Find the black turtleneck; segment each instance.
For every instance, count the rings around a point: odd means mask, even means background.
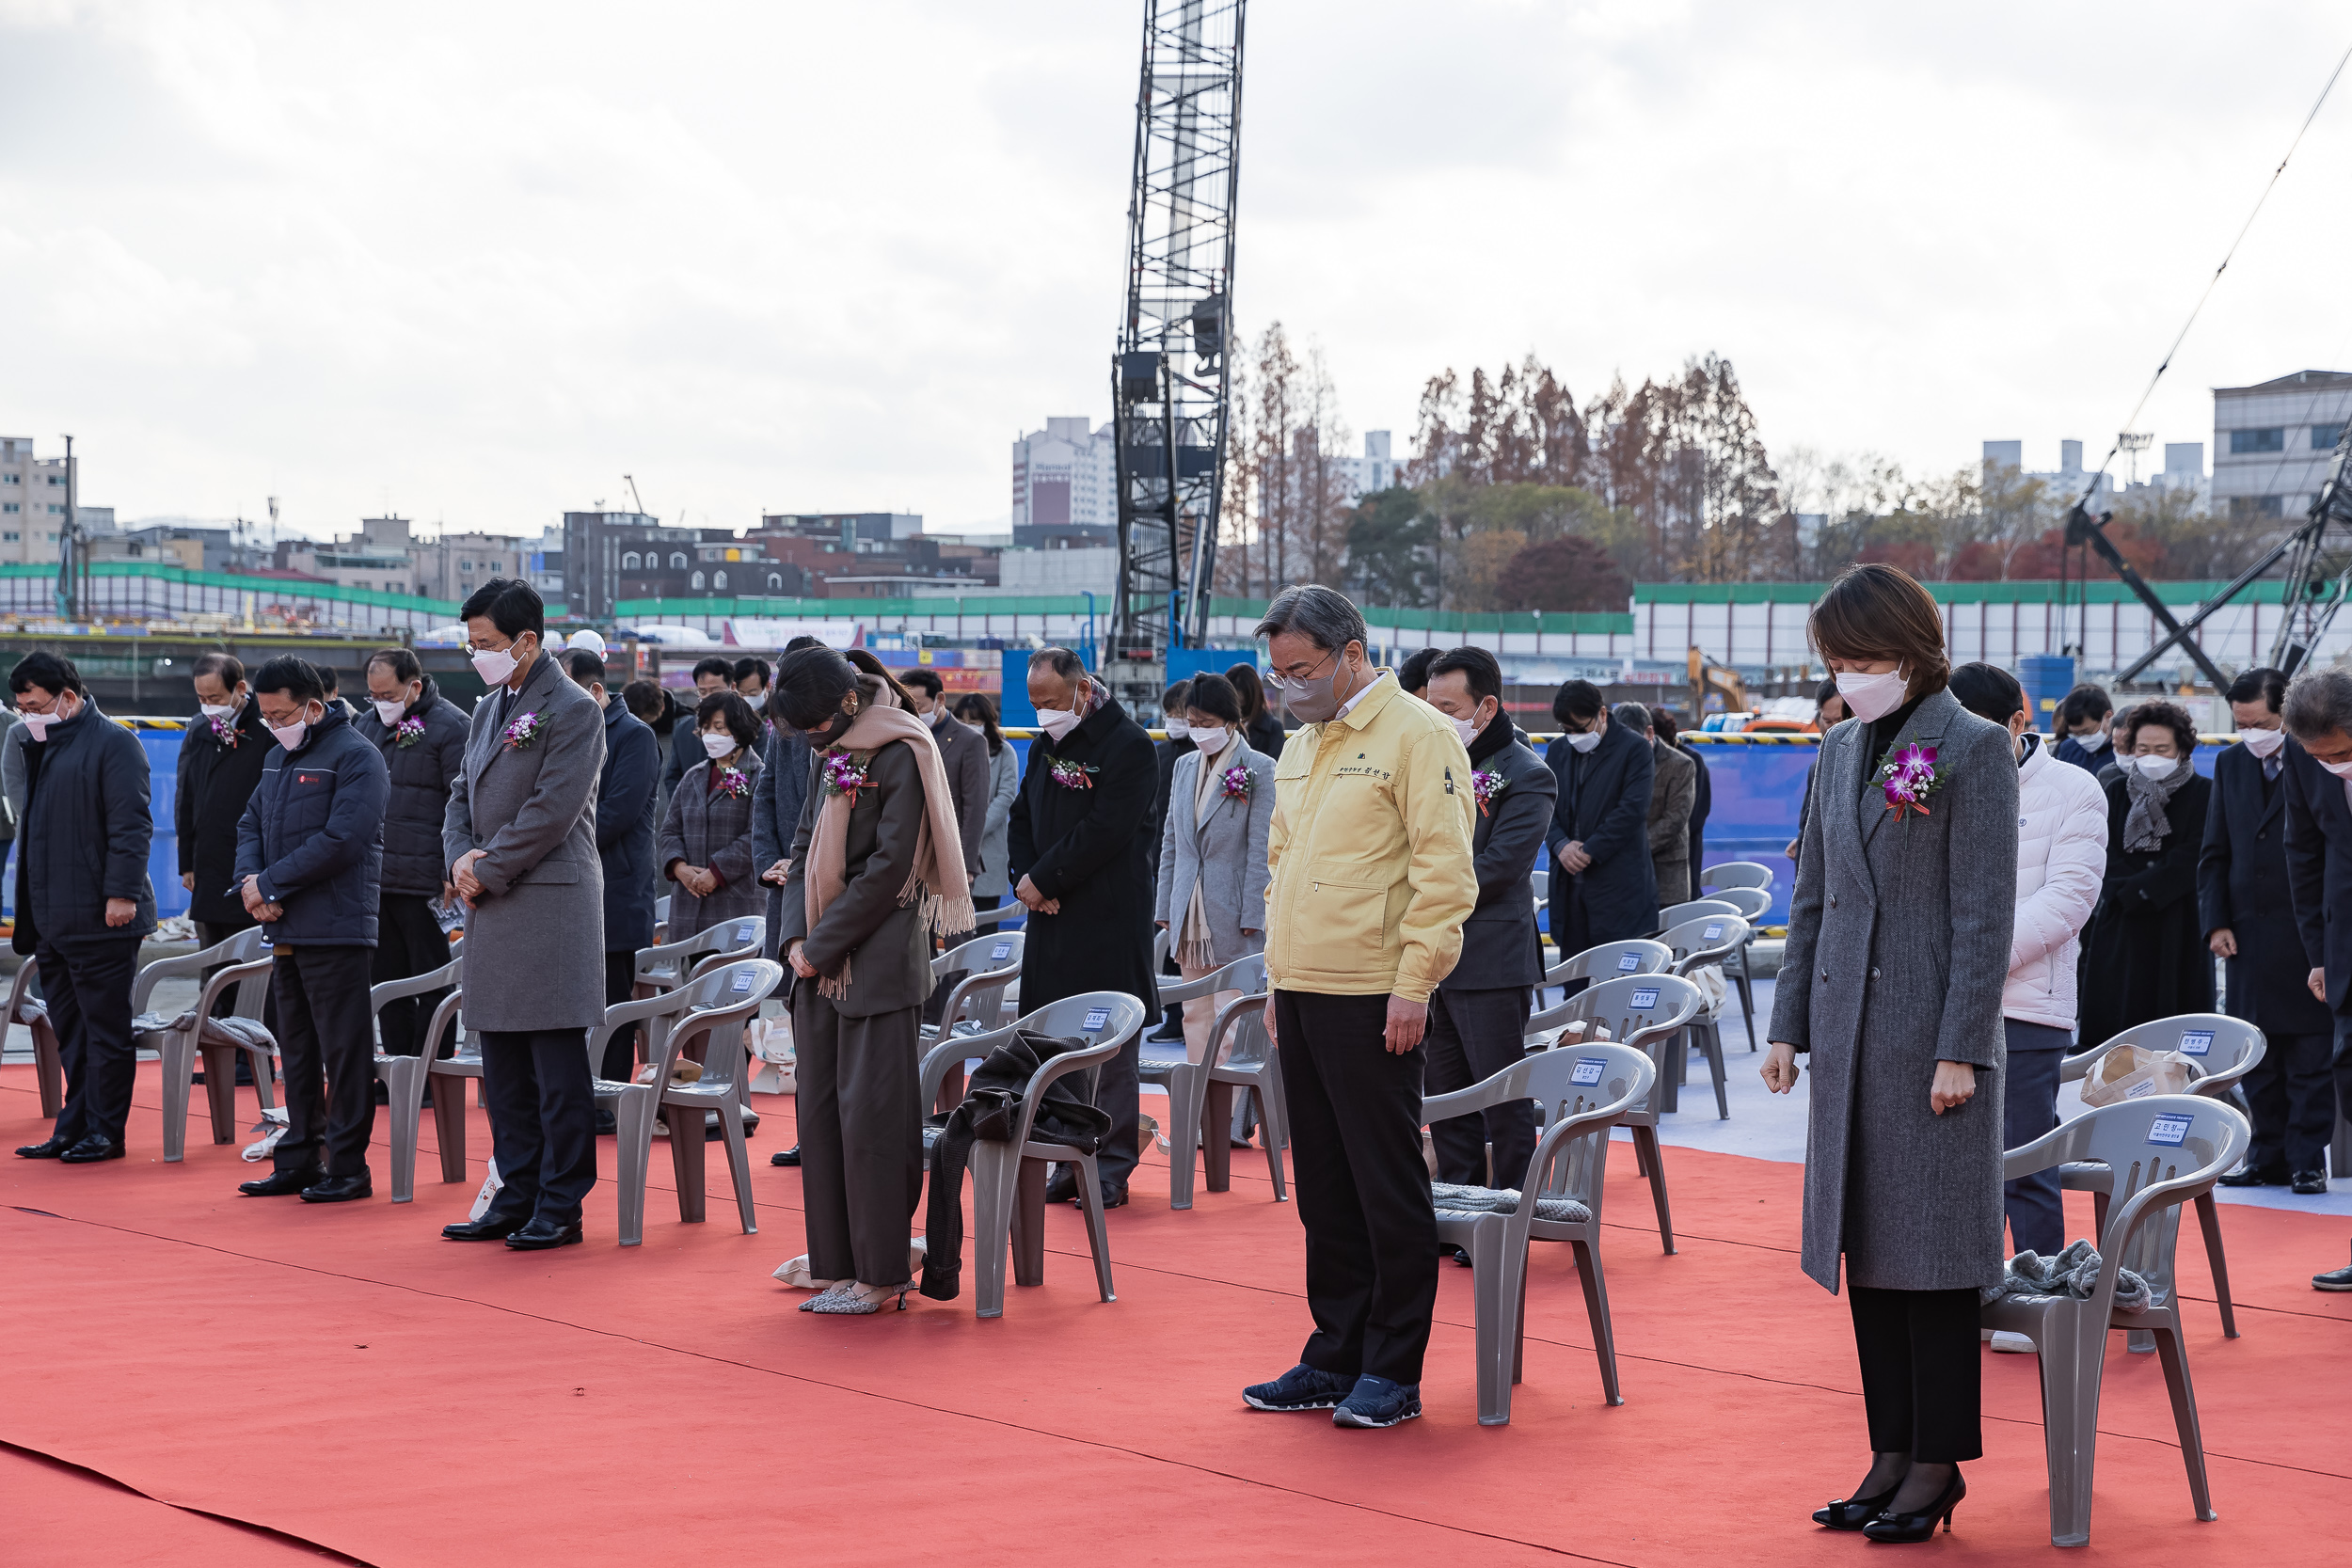
[[[1473,739],[1467,752],[1474,768],[1516,739],[1516,727],[1506,712],[1499,705],[1497,713]]]
[[[1926,695],[1922,693],[1870,724],[1867,735],[1867,759],[1865,773],[1866,793],[1872,786],[1879,766]]]

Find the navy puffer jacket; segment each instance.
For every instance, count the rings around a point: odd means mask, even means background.
[[[283,907],[283,916],[269,927],[272,945],[376,946],[383,832],[388,789],[387,765],[342,707],[330,705],[295,750],[278,749],[267,763],[238,829],[237,879],[257,875],[262,896]]]
[[[444,881],[442,827],[451,789],[461,769],[470,721],[466,712],[440,695],[433,679],[426,675],[419,698],[402,717],[422,721],[424,733],[405,745],[399,743],[398,725],[386,728],[370,704],[354,722],[358,735],[377,748],[389,770],[389,793],[383,827],[382,893],[438,897]]]

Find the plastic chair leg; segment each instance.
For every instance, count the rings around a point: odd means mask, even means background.
[[[1570,1242],[1582,1287],[1606,1402],[1613,1406],[1624,1403],[1620,1387],[1607,1293],[1597,1246],[1592,1242],[1574,1241]]]
[[[642,1245],[655,1098],[649,1086],[632,1085],[620,1098],[616,1113],[616,1164],[618,1184],[618,1238],[620,1246]]]
[[[423,1066],[422,1059],[400,1056],[378,1058],[374,1064],[376,1075],[386,1084],[389,1126],[392,1203],[413,1202],[421,1106]]]
[[[993,1320],[1003,1315],[1017,1166],[1024,1164],[1016,1150],[1007,1144],[977,1140],[970,1147],[969,1168],[973,1191],[976,1317]]]
[[[467,1178],[467,1158],[466,1078],[460,1075],[441,1074],[433,1105],[442,1180],[446,1183],[463,1182]],[[428,1069],[428,1085],[433,1081]]]
[[[34,1041],[36,1070],[42,1118],[54,1120],[62,1111],[64,1094],[61,1045],[52,1025],[44,1019],[28,1025]]]
[[[1714,1095],[1718,1107],[1719,1120],[1728,1119],[1725,1069],[1719,1025],[1709,1021],[1701,1031],[1701,1043],[1710,1069]]]
[[[1204,1180],[1209,1192],[1230,1192],[1231,1186],[1232,1103],[1233,1085],[1210,1078],[1203,1085],[1203,1103],[1199,1118],[1199,1141],[1203,1152]]]
[[[1637,1124],[1630,1129],[1632,1140],[1638,1155],[1643,1159],[1656,1211],[1663,1250],[1669,1256],[1677,1252],[1673,1235],[1669,1201],[1659,1137],[1655,1128]]]
[[[720,1105],[720,1119],[743,1234],[749,1235],[757,1233],[756,1216],[751,1180],[751,1165],[741,1116],[737,1105],[732,1101]],[[739,1073],[739,1085],[744,1080]]]
[[[2173,1323],[2156,1331],[2158,1352],[2166,1378],[2196,1514],[2201,1521],[2212,1522],[2218,1517],[2211,1504],[2199,1420],[2176,1312]]]
[[[1186,1063],[1173,1069],[1168,1087],[1170,1107],[1168,1126],[1165,1129],[1170,1149],[1170,1202],[1172,1210],[1188,1210],[1193,1207],[1201,1128],[1199,1103],[1204,1069]]]
[[[276,1108],[275,1084],[277,1075],[277,1061],[274,1053],[246,1051],[259,1105],[265,1110]],[[235,1053],[223,1058],[230,1064],[227,1086],[233,1097]],[[228,1119],[233,1135],[234,1114],[232,1101]],[[214,1075],[208,1068],[208,1088]]]
[[[207,1100],[214,1144],[234,1142],[239,1130],[235,1093],[237,1068],[246,1057],[238,1048],[229,1046],[197,1047],[205,1067]],[[267,1066],[265,1062],[256,1064],[257,1068]],[[265,1099],[261,1101],[266,1107],[269,1101]]]
[[[2208,1191],[2195,1198],[2195,1206],[2216,1290],[2225,1338],[2238,1338],[2217,1212],[2217,1204]]]
[[[193,1090],[194,1040],[191,1032],[168,1028],[158,1038],[163,1095],[163,1124],[164,1160],[167,1163],[181,1163],[184,1158],[188,1116]]]
[[[704,1107],[699,1103],[681,1105],[674,1102],[661,1105],[660,1114],[667,1124],[681,1223],[704,1223],[707,1217]]]
[[[1478,1423],[1483,1426],[1509,1424],[1511,1387],[1505,1370],[1509,1358],[1502,1333],[1502,1225],[1494,1221],[1481,1221],[1472,1232],[1469,1249],[1472,1262],[1475,1327],[1474,1345],[1477,1376]]]
[[[1288,1201],[1283,1164],[1283,1152],[1287,1143],[1287,1113],[1279,1072],[1269,1067],[1259,1073],[1258,1080],[1262,1139],[1264,1144],[1271,1182],[1277,1202]]]
[[[1041,1159],[1025,1158],[1020,1161],[1014,1182],[1014,1198],[1009,1218],[1013,1276],[1015,1285],[1032,1287],[1041,1285],[1043,1267],[1044,1191],[1048,1180],[1049,1163]],[[1082,1168],[1079,1180],[1089,1180]]]
[[[2090,1321],[2087,1312],[2076,1310],[2077,1324],[2069,1324],[2063,1337],[2072,1341],[2070,1362],[2071,1386],[2051,1388],[2050,1415],[2061,1417],[2053,1426],[2052,1518],[2054,1545],[2080,1545],[2088,1542],[2092,1505],[2098,1415],[2106,1326]],[[2069,1446],[2062,1454],[2058,1451],[2058,1428],[2065,1428]]]
[[[1741,1003],[1747,1036],[1752,1054],[1758,1049],[1754,1024],[1755,1014],[1751,978],[1746,970],[1744,954],[1740,973],[1735,977]]]
[[[1082,1159],[1079,1168],[1080,1196],[1097,1277],[1099,1297],[1104,1303],[1115,1302],[1105,1217],[1097,1160],[1089,1154]],[[1042,1185],[1040,1190],[1041,1209]]]

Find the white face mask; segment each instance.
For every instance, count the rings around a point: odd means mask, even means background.
[[[2121,767],[2136,769],[2145,777],[2156,779],[2168,776],[2178,768],[2180,759],[2154,755],[2139,755],[2116,759]]]
[[[201,715],[208,720],[227,720],[236,715],[240,710],[239,705],[232,703],[220,705],[200,703],[199,707]]]
[[[1080,721],[1082,716],[1076,713],[1063,710],[1043,710],[1039,713],[1039,723],[1057,745]]]
[[[1588,754],[1594,751],[1600,742],[1601,735],[1599,731],[1596,730],[1591,732],[1571,734],[1566,736],[1567,742],[1576,752]]]
[[[1465,748],[1473,742],[1484,728],[1474,720],[1452,719],[1452,722]]]
[[[737,744],[731,733],[711,734],[704,733],[700,738],[707,755],[715,761],[737,750]]]
[[[498,650],[477,651],[471,654],[470,660],[477,673],[486,685],[494,688],[504,685],[513,675],[517,666],[516,644],[510,643],[508,648]]]
[[[2339,777],[2352,777],[2352,761],[2334,763],[2320,761],[2320,765],[2326,770]],[[2316,757],[2313,761],[2319,761]]]
[[[1908,680],[1899,669],[1880,675],[1840,672],[1836,678],[1838,691],[1851,713],[1867,723],[1870,723],[1901,706]]]
[[[2275,752],[2282,746],[2285,736],[2282,730],[2271,729],[2242,729],[2236,732],[2236,738],[2258,757],[2266,758]]]
[[[382,724],[388,729],[396,726],[406,711],[407,704],[404,701],[372,700],[372,705]]]
[[[1199,751],[1205,756],[1213,758],[1221,752],[1232,737],[1232,731],[1223,726],[1188,727],[1189,736]]]
[[[309,721],[299,721],[288,726],[265,725],[271,735],[284,750],[291,752],[300,746],[305,740],[310,725]]]
[[[1184,720],[1170,717],[1166,719],[1164,726],[1167,736],[1172,742],[1181,742],[1193,737],[1193,732],[1190,725]]]
[[[2093,752],[2103,750],[2108,745],[2110,737],[2106,733],[2095,731],[2089,734],[2074,736],[2076,743],[2087,751]]]
[[[749,706],[755,712],[763,711],[767,698],[767,693],[763,691],[759,693],[746,695],[744,699]]]

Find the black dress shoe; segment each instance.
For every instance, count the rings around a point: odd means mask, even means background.
[[[61,1163],[77,1164],[97,1162],[122,1158],[125,1154],[125,1147],[94,1132],[75,1143],[57,1156]]]
[[[40,1143],[18,1147],[15,1150],[17,1156],[29,1159],[57,1159],[72,1145],[71,1139],[55,1135]]]
[[[1890,1487],[1885,1493],[1871,1497],[1836,1500],[1812,1514],[1814,1522],[1827,1528],[1844,1531],[1857,1531],[1880,1514],[1892,1500],[1898,1488]]]
[[[1060,1165],[1055,1168],[1046,1185],[1043,1200],[1048,1204],[1075,1202],[1078,1195],[1074,1167]]]
[[[2312,1169],[2294,1173],[2291,1181],[2291,1190],[2295,1195],[2309,1196],[2325,1195],[2328,1190],[2327,1172],[2321,1169]]]
[[[616,1113],[599,1106],[595,1112],[595,1131],[599,1135],[611,1135],[617,1133],[617,1123]]]
[[[323,1167],[314,1166],[307,1169],[282,1170],[275,1171],[268,1177],[242,1182],[237,1190],[245,1196],[290,1196],[302,1193],[308,1188],[327,1179]]]
[[[2352,1291],[2352,1266],[2314,1275],[2312,1282],[2314,1289],[2325,1291],[2339,1292]]]
[[[300,1195],[305,1203],[338,1203],[370,1198],[373,1193],[371,1173],[363,1170],[355,1174],[339,1177],[329,1177],[303,1190]]]
[[[802,1164],[800,1144],[796,1144],[789,1148],[774,1152],[771,1158],[771,1164],[775,1166],[797,1167]]]
[[[2235,1188],[2287,1184],[2290,1180],[2289,1174],[2281,1167],[2261,1167],[2244,1166],[2217,1179],[2217,1185]]]
[[[1103,1208],[1106,1211],[1126,1205],[1129,1200],[1127,1189],[1123,1186],[1114,1187],[1106,1183],[1101,1188]]]
[[[548,1221],[535,1218],[505,1238],[506,1244],[514,1250],[545,1250],[581,1243],[583,1239],[582,1227],[577,1221],[568,1227],[559,1227]]]
[[[443,1238],[466,1242],[482,1241],[502,1241],[528,1224],[528,1216],[501,1215],[494,1211],[478,1219],[446,1226],[442,1232]]]

